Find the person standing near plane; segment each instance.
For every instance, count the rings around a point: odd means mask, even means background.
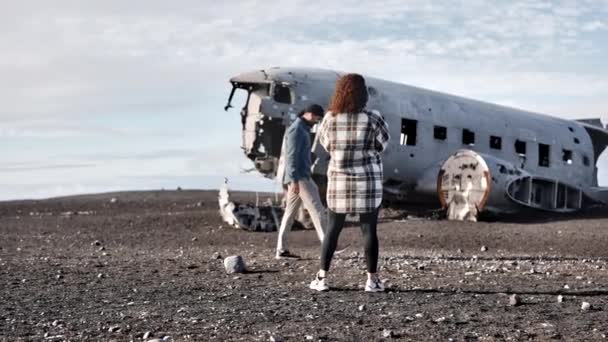
[[[334,94],[331,101],[329,112],[325,115],[318,132],[319,143],[330,153],[327,196],[328,210],[328,225],[325,238],[322,243],[321,262],[320,269],[309,287],[314,290],[321,291],[329,290],[327,275],[347,214],[359,214],[362,233],[365,241],[365,254],[368,276],[365,288],[367,292],[384,292],[384,286],[377,274],[379,247],[376,233],[379,207],[382,201],[383,191],[382,185],[383,173],[381,154],[386,148],[390,138],[387,124],[377,111],[369,112],[364,109],[368,100],[368,93],[364,78],[357,74],[348,74],[341,77],[337,82]]]
[[[308,211],[320,241],[323,241],[326,222],[325,210],[321,201],[318,188],[311,176],[311,136],[310,129],[323,117],[324,111],[320,105],[314,104],[299,113],[298,117],[287,130],[283,146],[284,152],[284,165],[283,184],[287,184],[286,206],[279,231],[276,255],[276,259],[289,258],[300,258],[289,251],[287,236],[290,231],[301,204]]]

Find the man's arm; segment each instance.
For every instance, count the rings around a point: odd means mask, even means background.
[[[297,162],[297,143],[296,134],[297,130],[290,128],[287,132],[286,142],[285,165],[285,171],[288,176],[292,181],[298,181]]]
[[[301,144],[299,137],[299,129],[295,128],[288,131],[287,141],[286,146],[287,144],[286,158],[285,165],[286,171],[291,181],[289,185],[289,190],[295,193],[299,193],[299,187],[298,182],[301,178],[300,163]]]

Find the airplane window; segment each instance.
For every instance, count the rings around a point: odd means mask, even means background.
[[[526,142],[520,140],[516,140],[515,145],[515,151],[517,154],[526,155]]]
[[[545,144],[539,143],[539,156],[538,165],[542,167],[549,167],[550,163],[550,146]]]
[[[273,97],[275,101],[280,103],[291,104],[292,102],[291,96],[291,92],[288,86],[280,84],[276,84],[274,89],[274,93]]]
[[[590,161],[588,156],[586,155],[584,155],[583,158],[583,163],[585,166],[589,166],[590,165]]]
[[[572,159],[572,152],[571,150],[563,149],[562,152],[562,159],[565,163],[570,164],[572,164],[573,160]]]
[[[447,136],[447,128],[442,126],[434,126],[434,138],[440,140],[446,140]]]
[[[407,145],[414,146],[416,145],[417,131],[417,121],[408,119],[402,119],[401,132],[401,140],[400,138],[401,145]]]
[[[502,138],[497,136],[490,136],[490,147],[493,149],[501,150],[502,146]]]
[[[463,129],[462,138],[462,143],[465,145],[471,145],[471,146],[475,144],[475,133],[467,129]]]

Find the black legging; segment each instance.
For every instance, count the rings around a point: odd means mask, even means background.
[[[379,252],[377,233],[378,209],[377,209],[369,213],[360,214],[360,220],[361,230],[365,241],[365,245],[364,249],[368,273],[377,273],[378,256]],[[330,210],[328,212],[328,229],[326,233],[322,244],[321,263],[321,269],[325,271],[329,271],[330,264],[337,246],[338,239],[345,222],[346,214],[336,213]]]

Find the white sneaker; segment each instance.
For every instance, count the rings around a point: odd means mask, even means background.
[[[379,278],[376,278],[372,280],[368,279],[365,286],[365,292],[383,292],[385,289],[384,285]]]
[[[320,278],[317,273],[314,280],[310,283],[309,288],[313,290],[320,291],[327,291],[330,289],[328,285],[325,276],[324,278]]]

